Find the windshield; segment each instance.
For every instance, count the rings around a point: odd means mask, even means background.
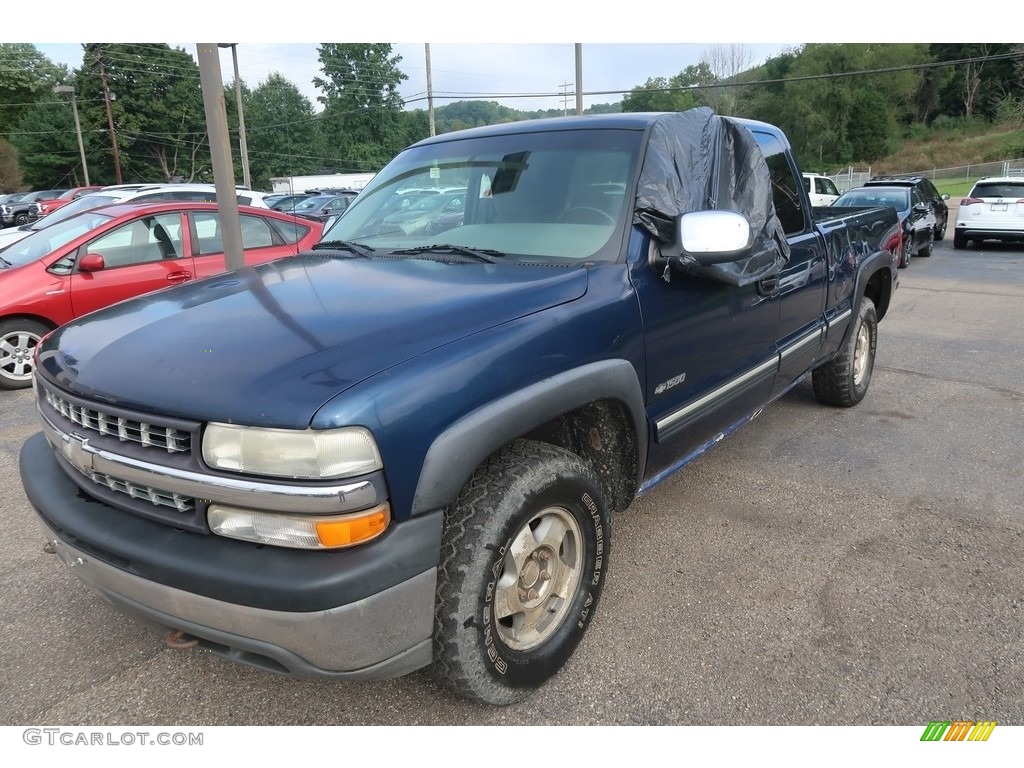
[[[909,208],[909,191],[905,189],[893,188],[879,188],[875,187],[848,191],[835,201],[833,205],[843,207],[875,207],[879,206],[890,207],[900,212]]]
[[[38,260],[83,234],[111,220],[111,216],[92,211],[89,211],[32,234],[13,244],[0,253],[5,261],[12,266],[19,266]]]
[[[408,149],[395,158],[356,198],[322,240],[356,242],[379,250],[416,248],[433,244],[454,245],[472,249],[487,249],[532,262],[613,261],[619,257],[619,245],[635,201],[632,186],[642,133],[638,131],[587,129],[516,134],[451,140]],[[422,194],[431,188],[443,194]]]
[[[40,219],[29,227],[35,231],[47,228],[82,212],[119,201],[120,197],[110,195],[90,194],[73,201]]]

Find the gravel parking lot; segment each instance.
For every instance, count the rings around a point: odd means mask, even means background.
[[[385,683],[339,684],[293,680],[228,663],[208,653],[171,650],[84,589],[58,561],[42,552],[43,539],[18,481],[18,450],[35,429],[29,392],[0,392],[0,467],[8,481],[0,489],[6,533],[0,540],[0,592],[4,641],[0,646],[0,725],[145,725],[441,724],[922,725],[937,719],[991,719],[1003,724],[1024,724],[1024,564],[1024,472],[1024,248],[999,246],[953,251],[950,236],[929,259],[914,259],[882,324],[874,378],[867,399],[854,410],[827,409],[815,403],[808,383],[803,383],[747,426],[615,519],[608,585],[594,625],[566,669],[528,702],[505,708],[482,707],[453,698],[422,672]]]

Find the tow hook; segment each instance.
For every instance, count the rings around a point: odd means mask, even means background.
[[[196,646],[200,640],[180,630],[174,630],[167,635],[164,640],[166,646],[171,649],[180,650],[187,649]]]

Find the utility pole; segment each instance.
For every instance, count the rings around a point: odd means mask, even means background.
[[[100,44],[93,45],[93,51],[96,55],[99,66],[105,104],[112,144],[116,183],[123,184],[119,151],[112,113],[111,104],[111,96],[109,90],[102,54],[102,48]]]
[[[57,85],[52,88],[54,94],[70,93],[78,144],[84,177],[85,186],[90,186],[89,172],[87,166],[82,133],[81,128],[74,87],[65,85]]]
[[[236,190],[218,48],[218,44],[197,44],[197,51],[207,128],[209,136],[218,208],[220,214],[221,232],[227,270],[241,269],[244,264]]]
[[[567,116],[568,112],[568,93],[567,88],[573,83],[565,82],[559,85],[563,90],[563,95],[562,99],[563,103],[563,116]]]
[[[435,120],[433,102],[432,79],[431,71],[430,48],[429,43],[425,43],[426,75],[428,103],[429,129],[429,135],[432,137],[436,135],[435,128]]]
[[[575,46],[575,52],[576,104],[576,115],[583,115],[582,62],[582,45],[578,43]]]
[[[251,183],[249,166],[245,125],[237,54],[237,44],[219,44],[219,47],[230,47],[232,51],[234,71],[236,101],[238,113],[239,131],[240,151],[243,176],[243,183],[246,188],[251,188]]]

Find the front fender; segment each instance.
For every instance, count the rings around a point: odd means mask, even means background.
[[[633,365],[625,360],[617,359],[592,363],[547,378],[481,407],[455,422],[437,436],[426,453],[413,501],[412,515],[420,515],[451,504],[477,467],[502,446],[561,415],[598,400],[615,400],[622,403],[633,422],[639,452],[637,486],[642,480],[648,444],[647,425],[642,390]]]

